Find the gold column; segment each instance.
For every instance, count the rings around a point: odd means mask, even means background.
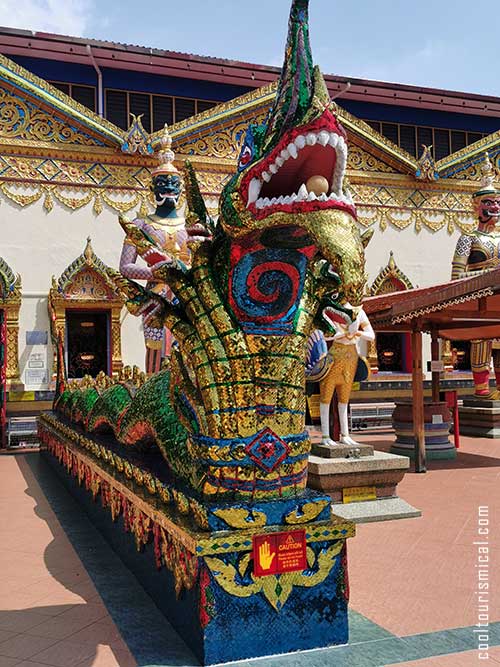
[[[373,341],[369,341],[368,346],[368,360],[370,368],[371,373],[374,374],[378,373],[379,368],[378,365],[378,356],[377,351],[376,336]]]
[[[451,341],[447,340],[441,340],[441,358],[444,364],[444,372],[447,373],[454,371],[453,361]]]

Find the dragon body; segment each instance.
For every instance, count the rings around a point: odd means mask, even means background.
[[[152,377],[138,388],[123,380],[108,387],[65,389],[57,399],[57,408],[89,430],[111,428],[118,440],[126,445],[156,441],[174,474],[205,497],[270,498],[299,494],[305,488],[310,441],[305,426],[305,362],[308,339],[314,329],[324,327],[323,304],[349,314],[341,305],[360,306],[365,287],[364,244],[357,227],[355,209],[343,182],[347,153],[346,134],[339,122],[319,69],[313,67],[308,34],[308,0],[293,0],[285,59],[275,103],[265,125],[250,127],[239,158],[238,169],[222,192],[217,225],[209,218],[191,165],[186,165],[187,222],[194,227],[210,229],[211,239],[193,248],[191,269],[168,262],[155,267],[155,278],[169,285],[177,298],[173,304],[116,274],[117,285],[127,295],[130,312],[144,314],[170,329],[178,344],[171,357],[169,368]],[[135,240],[140,252],[147,253],[151,241],[144,237]]]

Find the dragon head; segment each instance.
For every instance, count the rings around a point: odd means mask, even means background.
[[[355,222],[356,212],[351,196],[343,187],[347,155],[346,133],[338,119],[320,70],[313,66],[309,38],[308,15],[308,0],[294,0],[291,10],[285,59],[275,101],[265,125],[250,127],[240,154],[237,172],[224,189],[221,196],[219,221],[226,234],[236,239],[251,232],[268,231],[273,228],[294,227],[304,230],[320,255],[330,263],[341,279],[345,298],[355,306],[361,302],[365,283],[363,243]]]

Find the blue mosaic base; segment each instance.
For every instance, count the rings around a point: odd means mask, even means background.
[[[206,663],[226,662],[248,658],[344,644],[348,643],[347,601],[340,592],[340,584],[344,576],[342,560],[340,556],[325,581],[312,588],[296,587],[281,610],[277,612],[261,594],[253,595],[247,598],[240,598],[229,595],[211,577],[216,615],[204,630],[204,647]],[[320,543],[324,549],[333,543]]]
[[[198,557],[199,575],[192,590],[183,590],[177,597],[174,577],[167,568],[156,569],[153,544],[148,542],[141,553],[137,551],[133,537],[124,530],[122,516],[113,522],[108,510],[92,499],[92,495],[81,486],[52,455],[42,450],[42,455],[51,465],[70,492],[166,617],[204,665],[301,650],[345,644],[348,640],[347,598],[344,592],[347,585],[346,560],[340,552],[324,580],[313,587],[295,586],[280,608],[272,605],[262,591],[243,597],[228,593],[217,581],[217,572],[208,568],[206,557]],[[231,552],[215,555],[221,562],[236,565],[248,552]],[[317,555],[339,543],[339,539],[307,544]],[[304,524],[308,536],[322,529],[322,524]],[[252,582],[248,575],[235,578],[239,586]],[[277,516],[283,512],[279,510],[280,500],[273,504]],[[286,579],[277,578],[280,587],[286,588]],[[221,537],[235,534],[224,532]],[[314,576],[314,566],[309,573]]]

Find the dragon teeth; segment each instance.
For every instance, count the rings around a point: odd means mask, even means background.
[[[307,200],[309,194],[305,184],[302,184],[298,192],[297,199],[298,201],[302,201]]]
[[[295,142],[294,142],[297,147],[300,150],[304,148],[306,144],[306,138],[302,135],[300,135],[296,137]]]
[[[252,204],[258,200],[260,192],[262,186],[262,182],[259,179],[255,178],[251,180],[249,185],[248,196],[248,205]]]
[[[330,133],[326,131],[321,131],[318,136],[318,140],[319,142],[322,146],[326,146],[329,142],[330,138]]]
[[[343,198],[341,183],[347,160],[347,146],[344,137],[326,130],[321,130],[317,133],[311,131],[305,135],[298,135],[292,143],[288,144],[275,159],[261,175],[261,180],[257,178],[252,179],[249,188],[248,205],[254,203],[258,209],[272,204],[288,204],[297,201],[325,201],[332,199],[349,201],[348,197]],[[318,197],[308,192],[304,183],[297,193],[290,196],[282,196],[271,200],[259,198],[263,180],[268,184],[272,178],[289,158],[297,159],[299,151],[308,146],[314,146],[318,143],[323,147],[329,146],[335,150],[337,158],[331,184],[331,195],[323,194]]]

